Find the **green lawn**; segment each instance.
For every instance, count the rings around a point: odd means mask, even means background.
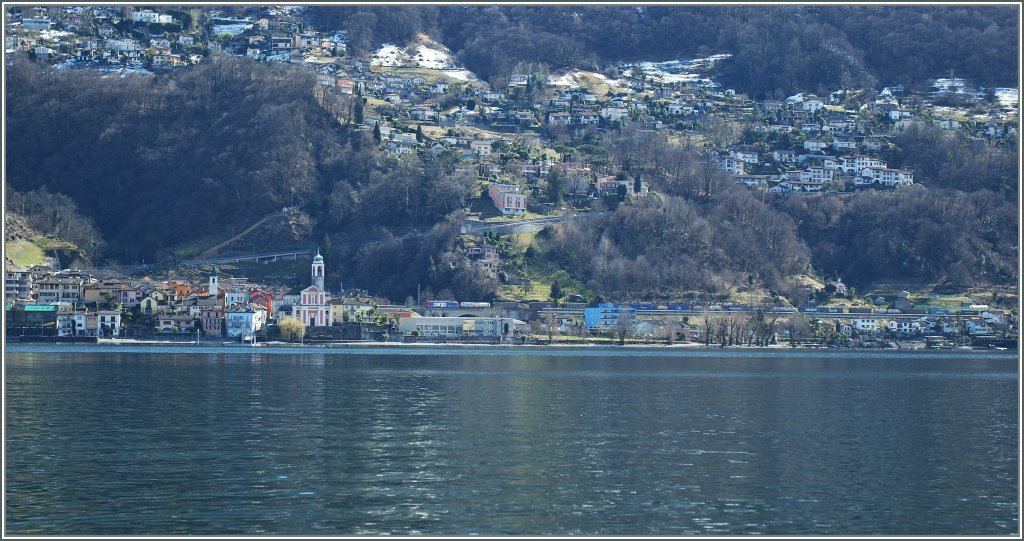
[[[18,267],[26,268],[47,262],[49,259],[40,247],[28,240],[18,240],[5,243],[5,251],[6,257],[12,261]]]
[[[481,215],[482,220],[489,223],[501,223],[522,221],[543,218],[547,216],[527,211],[521,216],[514,217],[501,215],[495,208],[496,216],[485,217],[483,213]]]
[[[470,201],[469,210],[470,214],[477,214],[482,222],[495,223],[513,222],[533,219],[543,218],[546,216],[528,211],[521,217],[504,216],[494,206],[490,199],[479,198],[475,198]]]
[[[528,292],[526,286],[516,285],[503,285],[499,286],[498,293],[499,297],[523,301],[546,301],[550,300],[550,292],[551,284],[536,280],[531,280],[531,288]]]
[[[418,76],[423,77],[428,83],[443,82],[451,82],[458,83],[462,81],[447,74],[440,70],[421,67],[396,67],[388,66],[379,68],[379,72],[385,74],[395,76],[412,78]]]

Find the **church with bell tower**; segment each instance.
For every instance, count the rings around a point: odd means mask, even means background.
[[[318,249],[312,261],[311,268],[311,285],[301,291],[299,303],[292,306],[292,316],[304,323],[307,327],[324,326],[329,326],[333,324],[332,307],[330,303],[331,298],[324,285],[325,266],[323,257]]]

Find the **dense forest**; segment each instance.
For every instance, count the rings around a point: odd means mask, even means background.
[[[442,160],[421,168],[415,160],[399,163],[380,152],[370,134],[344,128],[353,118],[353,98],[327,93],[313,84],[314,75],[305,70],[226,57],[189,70],[156,77],[133,75],[113,79],[88,70],[53,71],[22,59],[7,68],[8,191],[18,193],[45,187],[51,192],[69,197],[85,215],[92,217],[107,244],[106,257],[124,262],[153,261],[183,240],[223,232],[226,223],[243,226],[286,206],[299,206],[305,214],[306,234],[316,228],[342,232],[340,242],[383,225],[430,226],[452,211],[463,208],[475,180],[453,172]]]
[[[328,258],[329,282],[346,281],[398,301],[417,293],[463,299],[494,299],[499,281],[475,273],[464,254],[458,226],[464,208],[481,193],[476,175],[456,171],[457,158],[446,153],[432,159],[388,154],[356,120],[362,114],[360,100],[316,85],[314,73],[300,68],[218,55],[192,69],[147,75],[106,75],[92,70],[56,70],[19,56],[6,66],[7,206],[35,228],[79,245],[98,261],[170,260],[172,249],[193,240],[235,232],[284,207],[298,209],[288,236],[275,243],[320,244]],[[1018,275],[1018,156],[1016,146],[988,146],[927,124],[913,124],[893,137],[888,164],[914,169],[916,186],[902,190],[819,195],[764,196],[750,192],[712,164],[701,145],[629,122],[601,132],[551,133],[563,154],[575,153],[630,180],[647,183],[655,194],[645,199],[595,203],[608,213],[601,218],[549,227],[516,266],[556,264],[593,292],[610,299],[670,298],[684,291],[718,292],[760,286],[782,294],[793,293],[793,274],[839,275],[854,286],[894,277],[965,286],[1015,282]],[[468,67],[497,83],[523,63],[553,67],[726,52],[736,55],[722,67],[728,79],[754,95],[784,95],[792,91],[897,82],[921,85],[946,68],[984,84],[1016,84],[1016,50],[995,45],[1016,42],[1016,17],[1001,17],[1002,8],[848,7],[711,8],[437,7],[317,7],[310,10],[319,27],[347,28],[356,51],[426,32],[440,37]],[[721,147],[742,135],[715,116],[699,126],[706,139]],[[968,35],[978,50],[944,46]],[[414,228],[427,234],[417,238],[405,237]],[[564,183],[590,182],[587,178],[560,179]],[[385,241],[361,247],[366,239]]]
[[[366,52],[383,43],[405,43],[420,33],[430,34],[450,48],[467,67],[486,80],[499,83],[521,64],[543,64],[550,68],[591,67],[625,61],[658,61],[720,53],[734,55],[722,65],[722,83],[755,98],[780,97],[800,91],[815,92],[840,88],[899,84],[923,89],[932,79],[952,73],[985,86],[1016,86],[1019,62],[1016,49],[1005,45],[1016,42],[1019,34],[1017,8],[1010,6],[907,6],[670,6],[624,7],[536,6],[470,7],[316,6],[310,9],[317,28],[348,30],[353,50]]]

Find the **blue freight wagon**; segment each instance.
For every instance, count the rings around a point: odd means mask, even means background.
[[[424,308],[459,308],[459,302],[452,300],[429,300],[424,303]]]

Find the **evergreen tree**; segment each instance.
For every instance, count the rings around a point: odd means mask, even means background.
[[[559,167],[552,167],[548,175],[548,182],[546,194],[549,200],[556,205],[561,204],[566,183],[564,174]]]
[[[375,142],[379,144],[381,143],[382,139],[381,131],[380,128],[379,124],[375,124],[374,126],[373,133],[373,137]]]
[[[550,296],[551,300],[557,302],[564,294],[561,288],[557,282],[553,282],[551,288],[550,292]]]
[[[329,255],[332,251],[332,244],[329,235],[325,233],[321,241],[320,246],[323,251],[323,253]]]

